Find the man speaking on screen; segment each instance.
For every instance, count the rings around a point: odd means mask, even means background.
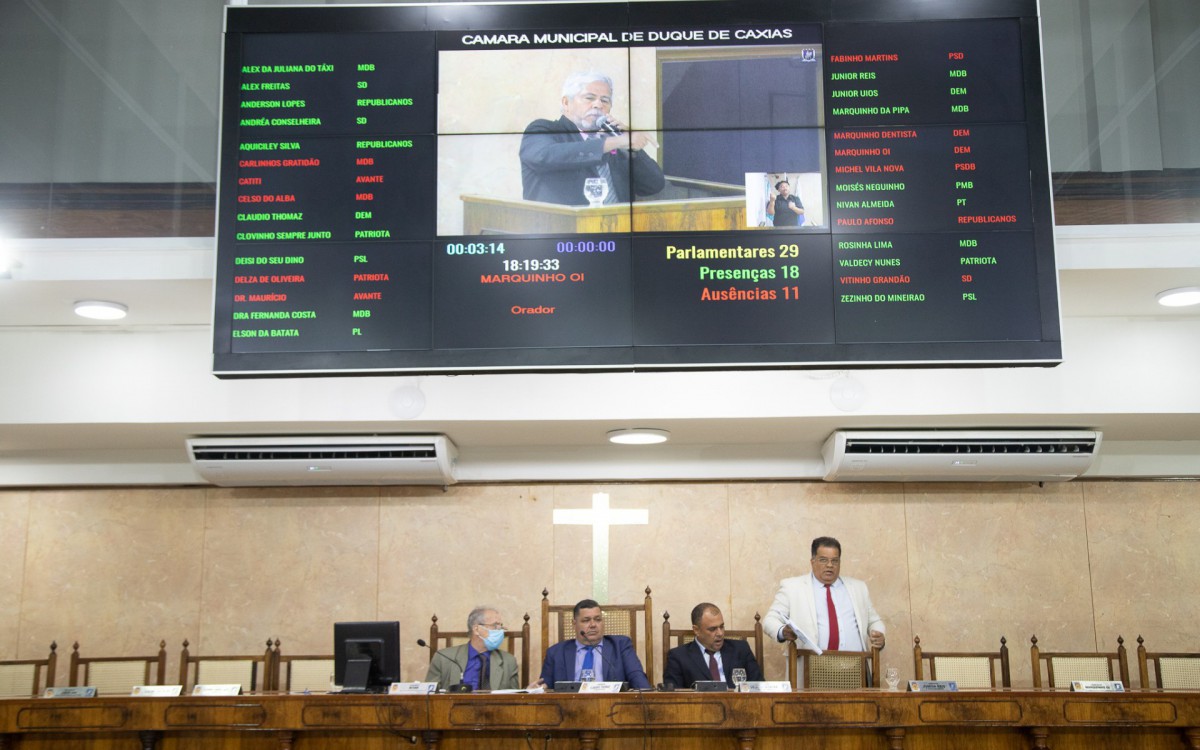
[[[649,134],[628,131],[625,124],[612,117],[613,83],[611,78],[597,71],[573,74],[563,84],[559,120],[538,119],[529,124],[523,135],[520,150],[524,199],[567,205],[595,205],[630,202],[634,196],[651,195],[664,189],[665,181],[660,167],[643,149],[648,145],[656,145]]]

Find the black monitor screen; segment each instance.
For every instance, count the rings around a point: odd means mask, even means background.
[[[660,370],[848,365],[1057,364],[1062,358],[1036,0],[981,0],[965,3],[907,0],[683,2],[602,2],[226,8],[214,329],[214,372],[221,377],[302,373]]]
[[[400,628],[398,620],[375,622],[343,622],[334,624],[334,653],[335,657],[334,682],[348,691],[384,692],[392,682],[400,682]]]

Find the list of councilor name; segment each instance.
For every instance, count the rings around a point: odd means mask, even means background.
[[[793,232],[747,231],[663,237],[636,234],[630,239],[430,242],[435,235],[436,124],[434,35],[407,32],[339,35],[254,34],[243,37],[235,92],[226,94],[226,118],[236,118],[237,143],[225,148],[222,169],[237,176],[234,198],[222,194],[222,231],[221,287],[228,292],[233,353],[552,347],[666,347],[712,344],[806,344],[1039,340],[1041,336],[1019,22],[1014,20],[915,22],[898,34],[896,25],[836,24],[826,27],[823,51],[826,167],[825,226]],[[469,312],[485,302],[498,312],[489,318]]]
[[[346,349],[428,348],[430,245],[422,241],[434,233],[428,186],[434,183],[434,137],[433,48],[428,34],[347,35],[343,40],[301,35],[252,35],[245,38],[235,100],[237,125],[236,168],[236,205],[232,231],[232,335],[234,352],[326,350],[330,341],[346,341]],[[397,212],[395,206],[410,206],[417,210]]]
[[[833,277],[837,341],[872,342],[938,340],[1037,340],[1041,332],[1037,315],[1010,315],[1012,309],[1036,310],[1038,297],[1019,31],[1017,21],[958,21],[914,24],[901,35],[894,26],[844,26],[827,34],[825,82],[830,227],[833,234]]]

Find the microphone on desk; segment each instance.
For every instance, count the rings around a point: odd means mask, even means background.
[[[447,686],[447,692],[456,693],[463,693],[472,692],[472,686],[461,682]],[[434,652],[434,658],[440,656],[449,661],[461,670],[461,666],[452,659],[439,650]],[[423,648],[429,648],[428,643],[423,639],[416,639],[417,645]]]

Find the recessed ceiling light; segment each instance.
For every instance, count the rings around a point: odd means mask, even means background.
[[[610,431],[606,434],[609,441],[616,444],[635,445],[646,445],[666,442],[670,436],[669,431],[661,429],[647,428],[629,428]]]
[[[128,310],[127,306],[117,302],[93,300],[82,300],[74,303],[74,312],[81,317],[97,320],[118,320],[126,317]]]
[[[1171,307],[1180,307],[1200,304],[1200,287],[1183,287],[1161,291],[1156,297],[1157,302],[1161,305]]]

